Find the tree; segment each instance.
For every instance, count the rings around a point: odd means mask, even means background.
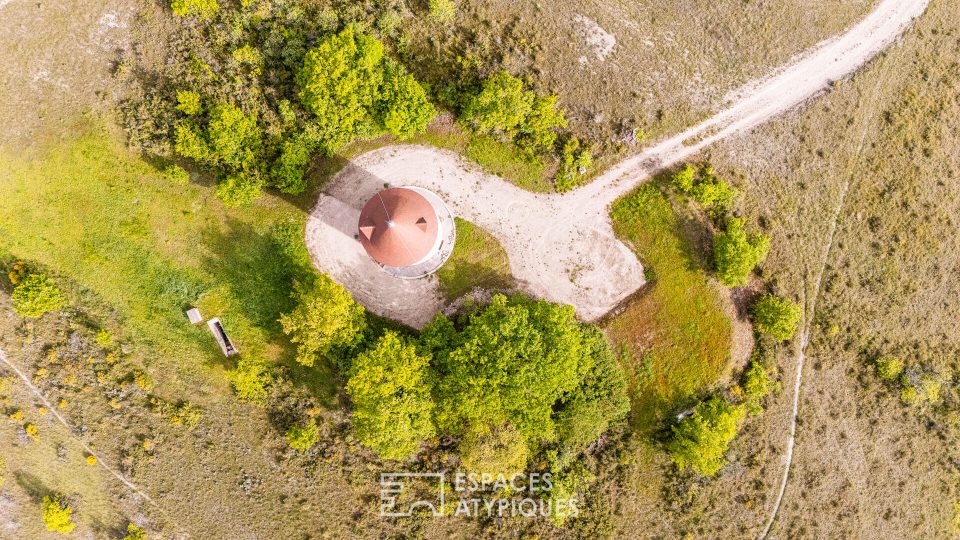
[[[680,470],[691,468],[703,476],[714,476],[726,463],[724,456],[732,439],[736,436],[740,422],[745,414],[745,407],[732,405],[720,397],[714,397],[697,405],[693,413],[672,428],[673,437],[666,445],[674,462]]]
[[[531,300],[518,295],[510,297],[496,295],[489,306],[471,315],[465,329],[454,333],[441,315],[425,331],[427,339],[423,346],[436,351],[435,364],[440,376],[436,389],[438,426],[455,434],[464,434],[467,428],[477,429],[509,422],[532,443],[555,439],[553,407],[561,397],[573,390],[592,362],[585,347],[582,327],[575,319],[572,307]],[[450,340],[444,348],[441,338]]]
[[[261,406],[265,405],[269,394],[269,387],[275,382],[266,362],[258,357],[252,357],[242,356],[238,362],[237,368],[228,372],[228,378],[237,396],[241,399]]]
[[[256,116],[244,114],[239,108],[232,104],[224,102],[216,105],[210,113],[210,118],[207,128],[207,138],[209,147],[212,152],[211,157],[216,162],[236,170],[252,169],[262,148],[262,130],[258,127]]]
[[[66,500],[60,496],[44,496],[42,503],[42,517],[47,530],[51,532],[57,532],[64,535],[68,535],[76,527],[72,520],[72,508]]]
[[[375,105],[377,121],[385,131],[401,139],[405,139],[419,132],[423,132],[436,115],[436,110],[429,101],[423,87],[397,63],[390,61],[384,63],[383,82],[377,94],[377,100]]]
[[[725,231],[714,236],[713,245],[714,257],[718,278],[723,285],[730,287],[745,285],[750,274],[757,265],[764,260],[769,249],[769,238],[761,234],[748,235],[745,231],[743,220],[738,218],[729,218],[727,222]]]
[[[282,316],[280,321],[284,331],[298,347],[296,361],[304,365],[312,367],[318,355],[326,354],[334,346],[348,346],[358,342],[366,325],[363,307],[356,303],[347,291],[325,274],[321,274],[309,285],[296,284],[295,289],[295,296],[299,305],[290,313]]]
[[[271,177],[273,184],[283,192],[296,195],[302,193],[306,187],[304,172],[311,158],[312,146],[303,136],[287,139],[282,143],[280,156],[274,161],[271,171]]]
[[[316,116],[323,129],[320,142],[330,151],[334,151],[360,134],[370,131],[370,113],[369,109],[375,99],[382,77],[381,65],[384,55],[383,45],[376,39],[362,32],[354,25],[349,25],[339,33],[327,39],[306,54],[303,67],[297,75],[296,81],[300,89],[300,98],[304,106]]]
[[[480,432],[469,431],[460,444],[461,463],[464,469],[468,472],[480,474],[489,474],[495,477],[499,475],[509,479],[524,472],[530,455],[524,436],[508,423],[500,426],[495,426],[488,430]]]
[[[430,392],[429,357],[418,354],[413,344],[405,342],[396,333],[388,331],[377,342],[373,348],[361,354],[354,360],[349,381],[346,387],[354,402],[353,420],[358,439],[385,459],[404,460],[415,453],[420,443],[434,434],[435,430],[432,419],[434,405]]]
[[[29,274],[19,282],[12,294],[13,309],[23,318],[37,318],[48,312],[60,309],[65,305],[65,299],[62,293],[51,280],[42,274]]]
[[[184,17],[195,15],[201,19],[211,19],[219,12],[219,5],[217,0],[172,0],[171,5],[172,11],[179,16]]]
[[[792,339],[799,325],[802,314],[801,306],[787,299],[774,295],[766,294],[751,307],[751,315],[758,332],[769,335],[779,341],[786,341]]]
[[[613,426],[625,420],[630,410],[630,404],[626,391],[626,381],[623,371],[616,363],[602,332],[597,327],[587,326],[584,330],[584,346],[587,351],[586,355],[593,360],[591,366],[585,372],[576,389],[561,401],[556,414],[558,455],[556,466],[564,468],[592,443]]]
[[[303,66],[296,78],[302,103],[318,120],[312,125],[311,136],[317,146],[329,153],[357,137],[370,136],[386,132],[403,139],[424,130],[436,113],[423,88],[403,67],[386,56],[381,42],[358,29],[355,25],[349,25],[341,32],[329,38],[307,53]]]
[[[557,129],[568,126],[564,111],[556,108],[558,96],[551,95],[542,97],[535,97],[529,113],[519,126],[519,132],[516,140],[517,144],[529,152],[548,151],[553,149],[557,136]]]
[[[286,433],[286,437],[291,448],[303,453],[307,452],[311,448],[319,441],[319,429],[314,420],[310,420],[305,425],[301,426],[294,425],[290,427]]]
[[[500,132],[513,137],[521,123],[525,121],[531,113],[535,97],[533,93],[525,91],[523,81],[503,71],[485,80],[479,92],[469,98],[462,112],[463,119],[477,131],[487,133]]]

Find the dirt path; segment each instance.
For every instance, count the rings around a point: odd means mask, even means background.
[[[0,348],[0,362],[16,374],[28,389],[57,420],[61,424],[68,430],[81,445],[88,454],[96,458],[96,464],[107,472],[142,499],[151,505],[172,523],[176,523],[167,512],[147,494],[123,475],[106,464],[105,460],[98,454],[84,441],[80,437],[76,436],[77,430],[65,419],[45,396],[17,366],[9,360],[5,352]],[[190,536],[182,534],[179,538],[187,538]]]
[[[489,230],[503,244],[520,287],[532,295],[575,306],[580,317],[591,320],[601,316],[644,283],[643,271],[632,252],[615,237],[608,213],[609,205],[658,171],[689,158],[708,145],[761,124],[828,89],[831,83],[850,75],[894,41],[926,7],[929,0],[881,0],[872,13],[846,33],[818,45],[766,79],[749,84],[732,95],[728,106],[710,119],[625,160],[582,189],[561,195],[528,193],[449,152],[421,146],[396,146],[379,149],[356,158],[336,177],[311,214],[307,227],[307,245],[319,269],[344,284],[360,302],[376,313],[419,327],[443,306],[434,278],[404,282],[388,277],[369,260],[353,237],[360,208],[370,195],[385,184],[422,186],[442,195],[456,214]]]

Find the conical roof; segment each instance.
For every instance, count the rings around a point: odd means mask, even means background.
[[[410,189],[402,188],[389,188],[378,193],[368,201],[361,211],[359,221],[359,239],[369,256],[382,265],[397,267],[408,266],[418,263],[428,256],[435,245],[438,235],[438,220],[434,208],[424,196]]]

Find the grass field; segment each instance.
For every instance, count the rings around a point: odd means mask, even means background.
[[[441,290],[448,301],[453,301],[476,288],[491,290],[511,288],[512,277],[506,253],[493,236],[478,226],[456,217],[457,240],[454,250],[446,264],[436,272]]]
[[[617,345],[626,348],[632,360],[633,423],[641,430],[653,429],[666,416],[689,404],[689,400],[715,383],[724,372],[730,358],[731,342],[731,324],[720,303],[717,290],[710,284],[703,265],[685,234],[681,219],[674,211],[669,200],[656,184],[648,184],[614,204],[612,214],[615,230],[635,251],[647,267],[652,283],[620,313],[606,323],[607,333]]]

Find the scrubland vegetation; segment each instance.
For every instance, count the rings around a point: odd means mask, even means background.
[[[595,151],[605,156],[703,113],[711,100],[627,118],[601,117],[622,107],[578,99],[542,62],[551,27],[527,29],[519,16],[483,25],[497,3],[231,3],[212,0],[175,0],[176,30],[161,44],[163,61],[150,63],[150,43],[118,65],[118,80],[133,87],[120,108],[130,143],[148,159],[125,150],[100,124],[81,124],[82,135],[49,145],[36,160],[0,153],[0,260],[8,274],[0,283],[0,305],[18,314],[0,321],[0,343],[77,430],[64,429],[8,371],[0,381],[5,459],[0,459],[0,486],[26,495],[13,501],[21,530],[136,539],[199,531],[210,536],[428,537],[521,537],[756,536],[776,489],[786,417],[782,386],[790,383],[797,333],[810,329],[814,382],[804,391],[797,462],[778,534],[797,536],[887,531],[944,537],[956,524],[957,490],[949,483],[957,428],[951,265],[942,258],[941,239],[953,242],[954,133],[935,119],[955,117],[956,62],[928,51],[958,49],[947,2],[937,3],[919,31],[854,82],[839,84],[827,101],[710,156],[710,163],[688,164],[620,199],[611,210],[616,231],[645,263],[649,285],[597,327],[577,320],[571,308],[511,294],[463,304],[456,315],[440,315],[419,333],[368,313],[338,284],[314,271],[303,244],[304,205],[350,152],[394,141],[428,142],[454,149],[530,189],[565,191],[589,179]],[[552,472],[555,497],[578,496],[582,512],[548,519],[378,518],[378,473],[390,471]],[[510,290],[509,262],[494,238],[470,223],[458,221],[458,247],[437,278],[451,301],[474,289]],[[204,326],[190,327],[182,311],[192,306],[221,319],[242,354],[225,360]],[[828,3],[808,9],[817,22],[795,39],[804,43],[860,12],[849,4],[827,19]],[[147,489],[165,512],[132,495],[100,470],[106,463]],[[752,354],[736,359],[737,324],[753,321]],[[789,2],[773,9],[739,6],[747,26],[765,9],[787,16],[805,10]],[[849,137],[853,126],[877,138],[875,148]],[[794,49],[784,38],[768,53],[771,61]],[[429,495],[433,486],[414,483],[406,496]],[[77,445],[78,437],[95,447],[101,461]],[[767,139],[788,154],[764,154]],[[838,215],[837,237],[822,247]],[[815,276],[825,254],[824,280]]]

